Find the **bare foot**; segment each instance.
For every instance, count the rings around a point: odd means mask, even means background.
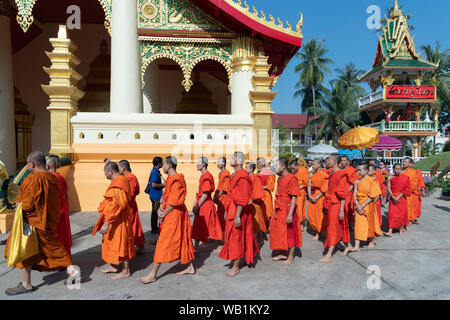
[[[319,260],[317,261],[320,263],[328,263],[333,261],[334,260],[330,257],[325,256],[323,257]]]
[[[374,249],[375,248],[375,244],[373,243],[369,243],[368,248],[369,249]]]
[[[118,271],[119,270],[111,266],[105,269],[102,269],[101,272],[105,273],[103,274],[113,273],[117,273]]]
[[[143,284],[148,284],[156,281],[157,280],[156,277],[154,277],[150,275],[149,276],[141,278],[138,278],[138,282],[139,281]]]
[[[225,275],[228,277],[233,277],[239,273],[240,271],[239,269],[235,270],[232,269],[229,271],[230,272]]]
[[[360,250],[360,248],[359,247],[355,247],[351,249],[350,252],[359,252]]]
[[[311,239],[315,240],[319,240],[319,234],[317,234]]]
[[[275,261],[284,260],[288,258],[288,257],[283,255],[279,255],[271,258],[273,259],[271,260]]]
[[[295,259],[288,259],[280,263],[287,266],[293,264],[294,260]]]
[[[342,253],[341,251],[341,256],[346,256],[348,252],[353,248],[349,245],[349,247],[348,245]]]
[[[408,226],[404,229],[407,231],[411,231],[411,227],[410,229]]]
[[[131,276],[131,273],[126,271],[123,271],[111,277],[112,280],[116,280],[124,278],[127,278]]]
[[[384,235],[384,236],[388,237],[392,237],[392,234],[390,233],[385,233],[387,232],[383,233]]]
[[[192,266],[194,265],[191,265],[185,269],[181,271],[176,273],[178,275],[191,274],[195,274],[195,272],[196,272],[194,267]]]
[[[211,252],[215,253],[220,253],[223,248],[223,245],[219,245],[216,249]]]

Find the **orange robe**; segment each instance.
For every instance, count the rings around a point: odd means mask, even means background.
[[[390,181],[392,194],[396,197],[402,192],[403,195],[395,205],[391,197],[390,199],[388,217],[389,228],[400,228],[403,226],[408,226],[409,224],[407,202],[407,197],[411,195],[410,184],[409,178],[404,175],[394,176]]]
[[[381,195],[380,197],[376,203],[375,204],[376,211],[378,219],[381,228],[382,224],[382,220],[381,205]],[[381,192],[382,186],[379,181],[379,180],[375,178],[375,181],[378,185],[380,189],[380,193]]]
[[[206,193],[207,197],[204,203],[200,206],[198,215],[194,217],[192,232],[192,239],[200,241],[206,244],[208,243],[208,239],[222,240],[222,230],[219,218],[213,200],[212,202],[211,194],[214,190],[215,185],[213,177],[209,171],[206,171],[200,178],[198,192],[196,196],[196,205],[197,205],[202,195]]]
[[[408,168],[402,172],[402,175],[409,177],[410,181],[410,183],[411,195],[407,197],[408,217],[410,221],[415,221],[417,218],[416,213],[417,213],[415,209],[414,208],[415,204],[417,207],[419,200],[418,202],[418,198],[419,188],[418,190],[419,181],[416,169],[410,168]]]
[[[246,170],[241,169],[232,176],[230,181],[230,185],[228,201],[226,209],[227,211],[224,247],[218,256],[225,260],[235,260],[245,257],[247,264],[253,263],[254,257],[260,252],[255,238],[254,233],[250,208],[248,204],[251,198],[252,184],[249,174]],[[241,226],[236,228],[234,220],[238,204],[244,207],[240,216]]]
[[[272,192],[274,191],[275,187],[275,183],[276,181],[275,176],[271,170],[267,168],[264,168],[259,175],[260,175],[263,186],[264,187],[268,188],[264,190],[265,192],[264,202],[265,206],[264,205],[265,211],[262,213],[264,213],[264,217],[266,222],[269,222],[272,216],[273,212],[273,203]]]
[[[309,223],[313,229],[319,233],[326,231],[326,219],[324,219],[323,208],[323,202],[325,198],[321,196],[316,203],[312,203],[309,199],[308,204],[308,219]],[[325,170],[321,170],[313,175],[312,173],[311,180],[311,196],[316,197],[321,191],[324,195],[328,188],[328,174]]]
[[[163,193],[164,202],[162,208],[164,211],[169,204],[175,208],[169,214],[165,216],[160,228],[160,232],[154,253],[153,263],[169,263],[175,261],[180,260],[182,265],[191,262],[194,258],[194,249],[191,237],[191,225],[188,211],[185,205],[185,200],[187,192],[186,183],[183,174],[175,174],[168,177],[166,181],[166,186]]]
[[[136,201],[136,197],[140,192],[140,188],[138,180],[136,176],[132,173],[127,173],[125,176],[128,180],[130,186],[131,198],[129,205],[130,207],[130,211],[131,217],[132,227],[134,238],[134,244],[138,246],[143,246],[145,243],[145,239],[139,215],[138,207]]]
[[[58,180],[60,185],[60,189],[59,196],[61,205],[60,212],[60,220],[57,228],[58,240],[65,248],[70,257],[72,258],[71,252],[72,242],[72,237],[70,224],[69,211],[69,205],[67,195],[67,184],[63,176],[57,172],[51,172],[56,176]]]
[[[120,261],[132,259],[135,255],[134,236],[133,234],[129,203],[131,199],[131,192],[128,180],[125,176],[119,175],[111,182],[104,195],[104,199],[100,204],[99,210],[100,216],[92,232],[93,237],[98,232],[106,221],[110,223],[107,233],[103,235],[102,244],[102,258],[106,263],[118,265]]]
[[[23,215],[24,221],[34,227],[37,235],[39,254],[29,258],[22,262],[15,265],[16,268],[30,267],[34,270],[43,271],[49,271],[62,269],[72,265],[72,260],[65,248],[58,240],[58,226],[60,222],[60,201],[59,197],[60,189],[60,185],[56,176],[49,172],[44,171],[40,171],[28,175],[24,180],[20,186],[18,194],[17,201],[22,203]],[[4,256],[7,258],[9,237]]]
[[[299,215],[300,221],[301,222],[303,222],[306,218],[306,208],[307,190],[309,178],[309,172],[307,168],[305,167],[301,167],[297,172],[295,175],[298,180],[300,188],[301,186],[305,187],[302,189],[300,189],[300,193],[298,197],[297,198],[297,207]]]
[[[353,219],[354,207],[353,192],[353,188],[352,191],[349,191],[346,197],[345,210],[345,215],[346,213],[348,223],[350,223]],[[359,179],[357,172],[357,170],[353,167],[349,165],[344,171],[346,172],[348,179],[349,184],[354,186],[355,182]],[[350,186],[349,185],[349,190],[350,190]]]
[[[230,174],[228,170],[225,170],[219,174],[219,179],[218,186],[215,192],[215,194],[217,194],[221,191],[225,191],[222,195],[218,200],[217,207],[217,213],[220,221],[221,229],[225,231],[225,215],[226,211],[225,210],[225,206],[227,202],[227,195],[229,187],[230,178]]]
[[[253,227],[255,233],[260,232],[266,232],[267,230],[265,221],[263,213],[264,201],[265,193],[262,184],[260,176],[256,174],[252,174],[250,177],[252,182],[252,191],[251,196],[252,204],[250,205],[250,209],[252,214],[253,220]]]
[[[327,220],[327,237],[323,247],[328,247],[337,245],[342,241],[347,244],[350,240],[350,235],[348,225],[348,221],[344,211],[344,220],[339,220],[340,206],[340,201],[345,199],[348,193],[349,184],[347,175],[344,170],[339,170],[334,172],[331,171],[328,180],[328,189],[325,195],[325,199],[323,205]]]
[[[297,205],[295,204],[296,208],[294,210],[292,223],[288,224],[286,222],[291,206],[291,197],[300,195],[299,183],[297,177],[290,173],[278,179],[278,183],[275,201],[275,211],[269,227],[270,233],[270,248],[273,250],[287,250],[293,247],[302,247],[302,235],[299,215]]]
[[[373,238],[381,235],[381,231],[379,219],[376,210],[374,202],[373,201],[364,207],[364,214],[362,215],[355,211],[355,240],[365,241],[369,238]],[[369,198],[374,198],[381,195],[381,191],[379,185],[376,178],[368,177],[361,182],[357,185],[356,198],[359,204],[363,203]]]
[[[386,195],[386,184],[384,176],[383,178],[382,171],[380,169],[376,169],[376,179],[379,183],[380,188],[381,192],[381,194],[384,198]]]
[[[422,199],[422,195],[420,189],[418,189],[417,193],[417,197],[415,198],[416,202],[414,206],[415,212],[416,217],[419,218],[421,215]],[[425,184],[423,179],[423,175],[421,170],[415,169],[417,174],[418,182],[418,188],[425,188]]]

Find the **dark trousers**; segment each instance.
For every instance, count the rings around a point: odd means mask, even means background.
[[[152,204],[151,226],[152,232],[153,233],[157,233],[158,231],[158,211],[160,207],[160,200],[151,200]]]

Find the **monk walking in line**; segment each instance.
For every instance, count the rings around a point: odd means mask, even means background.
[[[134,243],[138,248],[135,254],[141,254],[144,248],[145,244],[145,239],[140,219],[139,212],[136,200],[137,195],[139,195],[140,191],[140,186],[137,178],[132,172],[129,162],[126,160],[122,160],[118,162],[118,166],[121,174],[125,176],[129,182],[131,195],[131,199],[129,204],[130,208],[131,219],[132,227],[134,238]]]
[[[205,157],[200,157],[197,163],[197,168],[202,174],[199,181],[199,188],[196,197],[195,205],[192,210],[195,216],[194,218],[192,230],[192,237],[195,241],[195,250],[198,250],[199,242],[203,242],[204,244],[208,244],[208,239],[218,240],[220,242],[223,238],[220,222],[214,203],[212,200],[212,192],[214,191],[215,187],[214,179],[211,173],[207,171],[208,163],[208,159]]]
[[[306,167],[306,163],[302,158],[297,161],[293,160],[290,164],[291,173],[295,175],[299,183],[299,188],[300,192],[297,198],[297,208],[299,216],[299,222],[301,226],[301,231],[303,231],[306,223],[306,207],[307,191],[309,180],[309,172]]]
[[[375,203],[376,212],[378,217],[378,222],[379,220],[380,227],[382,227],[382,216],[381,207],[382,203],[381,198],[380,196],[377,201]],[[369,177],[371,177],[375,179],[376,183],[378,183],[380,189],[380,193],[381,191],[382,186],[376,176],[376,168],[374,165],[370,165],[368,166],[369,170]]]
[[[327,165],[330,170],[330,174],[328,180],[328,189],[325,194],[325,199],[323,205],[327,220],[327,237],[323,247],[328,249],[327,254],[318,261],[323,263],[332,262],[332,255],[335,247],[342,242],[346,248],[342,254],[344,257],[351,248],[350,241],[350,236],[347,219],[345,215],[345,200],[349,187],[348,177],[345,171],[339,168],[340,158],[338,155],[332,155],[327,158]]]
[[[313,239],[318,241],[321,234],[326,231],[326,220],[324,216],[323,210],[323,206],[324,196],[328,188],[328,180],[329,176],[327,172],[323,169],[322,164],[322,160],[318,159],[314,159],[312,165],[312,169],[310,173],[308,185],[308,219],[309,223],[313,229],[316,233]]]
[[[294,255],[295,247],[302,247],[302,234],[299,221],[300,219],[297,206],[297,198],[300,194],[299,183],[297,178],[292,174],[288,172],[288,159],[281,157],[276,164],[278,176],[279,174],[275,203],[275,211],[270,224],[270,249],[280,251],[279,255],[272,258],[273,261],[286,260],[281,263],[288,266],[294,262]]]
[[[149,275],[138,279],[142,283],[147,284],[156,281],[158,271],[162,263],[169,263],[179,260],[181,265],[187,265],[185,269],[177,273],[178,275],[189,274],[195,274],[195,269],[192,262],[194,258],[194,249],[191,237],[191,227],[188,210],[185,205],[185,200],[187,192],[186,183],[183,174],[177,173],[177,158],[170,156],[165,158],[163,166],[164,173],[168,175],[165,185],[165,189],[163,195],[164,200],[162,208],[160,208],[158,214],[161,226],[160,233],[156,246],[153,261],[153,268]]]
[[[259,157],[256,164],[257,166],[258,172],[257,172],[261,179],[265,193],[264,202],[264,212],[263,210],[265,220],[267,225],[269,223],[273,213],[273,201],[272,192],[274,191],[276,179],[274,174],[269,168],[265,168],[266,161],[263,157]]]
[[[394,171],[394,176],[389,176],[388,181],[388,190],[390,198],[388,215],[389,231],[383,234],[388,237],[392,237],[393,229],[399,229],[400,236],[403,232],[403,228],[407,227],[409,223],[408,215],[407,202],[407,197],[411,195],[410,184],[409,177],[402,175],[402,168],[400,164],[395,164],[393,169]]]
[[[126,177],[120,174],[118,165],[115,162],[109,161],[105,163],[104,172],[107,179],[112,180],[104,195],[104,199],[101,203],[99,209],[100,217],[92,232],[93,237],[98,230],[103,236],[102,243],[102,259],[111,266],[101,270],[104,274],[111,273],[118,273],[110,278],[115,280],[131,276],[129,262],[135,255],[134,237],[132,227],[129,204],[131,199],[131,193],[130,186]],[[119,262],[123,262],[123,268],[120,273],[118,269]]]
[[[423,177],[422,171],[414,168],[414,160],[411,159],[410,163],[410,167],[416,171],[418,183],[417,190],[417,195],[414,199],[414,208],[416,220],[411,223],[418,224],[419,224],[418,218],[421,216],[422,198],[424,197],[425,189],[425,185]]]
[[[21,269],[22,281],[16,287],[6,289],[5,293],[8,295],[15,295],[33,292],[37,289],[31,285],[31,270],[44,271],[53,271],[67,269],[67,273],[73,277],[80,273],[72,265],[72,259],[64,247],[58,239],[58,226],[60,222],[60,185],[56,176],[46,170],[46,160],[44,154],[38,151],[34,151],[27,156],[27,168],[30,173],[24,180],[20,186],[18,193],[17,202],[22,204],[23,221],[33,227],[36,233],[37,237],[39,253],[15,265],[15,267]],[[4,257],[7,258],[9,254],[14,255],[15,253],[10,251],[9,246],[11,239],[8,237]]]
[[[227,212],[225,234],[225,243],[223,248],[219,255],[219,257],[225,260],[232,260],[233,265],[230,271],[228,272],[227,277],[232,277],[240,272],[240,267],[239,263],[241,258],[245,258],[246,264],[252,264],[257,253],[259,253],[259,249],[254,234],[252,220],[249,204],[251,199],[252,183],[247,171],[242,167],[245,161],[245,157],[244,153],[238,151],[233,154],[230,164],[235,170],[230,182],[229,197],[227,208]]]
[[[381,191],[377,179],[369,175],[369,166],[366,164],[362,164],[358,166],[358,174],[360,178],[355,184],[354,196],[355,208],[355,247],[350,251],[355,252],[360,251],[360,241],[369,241],[368,249],[371,249],[375,247],[374,238],[381,235],[380,223],[379,223],[375,205],[376,201],[378,201],[381,196]]]
[[[228,195],[227,197],[230,181],[230,172],[226,168],[226,157],[220,157],[217,162],[217,166],[220,171],[219,176],[219,180],[218,185],[213,198],[213,202],[217,205],[217,215],[218,215],[222,231],[224,233],[226,218],[225,220],[226,208],[225,210],[228,199]],[[212,252],[219,253],[223,247],[223,242]]]
[[[56,157],[49,157],[47,160],[47,170],[55,175],[59,182],[60,188],[59,196],[60,202],[60,218],[59,223],[57,228],[58,240],[65,248],[71,259],[72,258],[71,251],[72,244],[73,244],[70,224],[69,211],[69,206],[67,192],[67,184],[64,178],[57,170],[57,165],[58,161]]]
[[[385,178],[382,173],[382,171],[381,169],[377,169],[377,164],[375,159],[370,159],[368,162],[369,167],[371,165],[375,166],[376,172],[376,178],[379,183],[382,197],[386,197],[386,182]],[[380,196],[380,198],[380,215],[381,213],[381,208],[382,200]],[[380,219],[380,224],[381,226],[382,222]]]
[[[410,183],[411,195],[407,196],[408,218],[411,223],[417,222],[417,215],[416,217],[417,212],[414,207],[419,204],[418,196],[419,198],[419,180],[418,175],[416,171],[413,167],[413,160],[409,157],[403,158],[403,170],[402,175],[409,177]],[[409,227],[406,228],[409,230]]]
[[[253,174],[256,168],[256,164],[252,162],[247,164],[246,169],[251,179],[252,183],[252,188],[251,199],[249,203],[253,219],[253,227],[255,235],[258,245],[262,245],[264,234],[267,232],[266,225],[264,218],[263,211],[265,193],[262,184],[261,179],[259,175]]]
[[[346,172],[350,186],[349,187],[349,192],[348,192],[346,197],[345,212],[349,226],[350,226],[353,220],[354,206],[353,195],[354,185],[358,178],[357,169],[350,165],[349,157],[345,156],[341,156],[340,168]]]

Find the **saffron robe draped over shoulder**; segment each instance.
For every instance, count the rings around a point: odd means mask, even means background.
[[[291,200],[292,196],[299,196],[300,192],[298,179],[290,173],[278,179],[278,183],[275,202],[275,211],[269,227],[270,233],[270,248],[273,250],[287,250],[293,247],[301,247],[302,243],[301,222],[299,217],[297,205],[293,213],[293,222],[287,225],[287,219],[291,206]]]
[[[130,186],[126,177],[122,175],[118,175],[111,183],[104,194],[104,200],[100,203],[99,210],[100,216],[92,233],[93,236],[99,231],[105,222],[109,222],[108,232],[103,235],[102,244],[102,258],[106,263],[118,265],[120,261],[132,259],[135,255],[134,237],[132,227],[129,204],[131,196]]]
[[[130,211],[131,217],[132,227],[134,238],[134,244],[138,246],[143,246],[145,243],[145,239],[140,219],[138,207],[136,202],[136,198],[140,191],[140,186],[137,177],[132,173],[127,173],[125,176],[128,180],[130,186],[131,198],[129,205],[130,207]]]
[[[175,174],[168,177],[166,181],[166,186],[163,194],[164,202],[162,208],[164,210],[170,205],[175,207],[170,213],[165,216],[160,228],[160,232],[156,246],[153,263],[169,263],[175,261],[180,260],[181,264],[187,264],[193,260],[195,251],[192,243],[191,234],[191,225],[188,211],[185,205],[185,200],[187,192],[186,183],[183,174]]]
[[[382,174],[382,171],[380,169],[376,169],[376,179],[379,183],[381,194],[384,198],[386,195],[386,184],[385,179]]]
[[[68,252],[58,239],[58,226],[60,222],[60,200],[59,196],[60,190],[60,185],[56,176],[49,172],[45,171],[39,171],[29,174],[23,181],[19,189],[17,201],[22,203],[23,217],[23,221],[34,227],[37,235],[39,254],[31,257],[24,261],[15,265],[16,268],[21,268],[30,267],[34,270],[41,271],[49,271],[62,269],[72,265],[72,260]],[[6,248],[4,256],[7,257],[8,253]],[[8,248],[8,243],[5,247]]]
[[[259,175],[260,175],[263,186],[267,188],[263,191],[265,191],[264,204],[265,211],[263,211],[265,219],[266,222],[270,221],[271,218],[273,213],[273,201],[272,192],[274,192],[276,180],[275,178],[275,174],[269,169],[268,168],[264,168]]]
[[[306,208],[307,190],[309,179],[309,172],[307,168],[303,167],[299,168],[299,169],[295,175],[299,183],[299,187],[303,186],[298,197],[297,198],[297,207],[300,220],[300,222],[303,222],[306,218]]]
[[[380,197],[375,204],[376,213],[377,215],[380,226],[381,229],[382,225],[382,221],[381,204],[381,195]],[[382,186],[377,178],[375,181],[378,185],[380,189],[380,193],[381,192]]]
[[[207,198],[204,203],[200,206],[198,215],[195,215],[192,228],[192,239],[200,241],[206,244],[208,243],[208,239],[222,240],[222,230],[219,218],[213,201],[211,195],[215,188],[214,178],[210,172],[206,171],[200,178],[198,192],[196,196],[196,206],[198,204],[202,195],[206,194]]]
[[[421,192],[419,188],[425,188],[425,185],[422,172],[421,170],[415,169],[416,171],[418,181],[418,185],[417,196],[413,199],[417,202],[414,203],[415,214],[416,218],[419,218],[421,215],[422,200],[422,196]]]
[[[402,172],[402,175],[409,177],[410,181],[410,183],[411,195],[407,197],[408,217],[410,221],[414,221],[417,219],[417,215],[416,217],[417,212],[414,208],[414,206],[417,206],[419,202],[419,188],[418,190],[419,182],[418,176],[416,170],[417,169],[409,168]]]
[[[349,190],[346,197],[345,202],[346,200],[345,207],[345,215],[346,213],[348,223],[350,223],[353,219],[354,207],[353,192],[353,188],[351,192],[349,186]],[[346,172],[348,179],[349,184],[354,186],[355,182],[357,181],[359,177],[358,176],[357,171],[354,167],[349,165],[344,171]]]
[[[315,204],[310,199],[308,202],[308,219],[309,223],[313,229],[319,233],[326,231],[326,225],[327,221],[324,217],[323,208],[323,202],[326,197],[322,196],[318,200]],[[328,187],[328,181],[329,177],[327,172],[325,170],[321,170],[316,173],[311,175],[311,194],[314,198],[321,192],[324,196],[327,191]]]
[[[380,224],[376,210],[374,202],[372,200],[368,205],[364,207],[364,214],[360,214],[355,210],[355,240],[365,241],[369,238],[373,238],[381,235],[381,231]],[[363,204],[368,198],[374,199],[378,196],[381,196],[381,192],[378,181],[374,178],[370,177],[366,177],[363,181],[358,183],[356,191],[356,198],[359,204]]]
[[[217,194],[221,191],[225,192],[218,198],[217,209],[217,215],[218,215],[222,231],[225,230],[225,212],[226,214],[225,206],[226,206],[230,180],[230,174],[228,170],[225,170],[219,174],[219,179],[218,186],[215,192],[215,194]]]
[[[409,178],[405,175],[400,175],[391,178],[390,182],[392,194],[397,198],[400,194],[404,194],[397,203],[394,203],[392,198],[390,198],[389,206],[388,217],[389,228],[400,228],[403,226],[408,226],[409,224],[407,202],[407,197],[411,195],[410,183]]]
[[[254,258],[259,251],[254,233],[250,208],[248,204],[251,198],[252,184],[250,177],[246,170],[240,169],[231,177],[229,194],[227,206],[227,215],[225,232],[224,247],[218,256],[225,260],[235,260],[245,257],[247,264],[253,263]],[[237,205],[244,206],[240,216],[241,226],[237,228],[234,221],[237,208]]]
[[[250,177],[252,182],[252,192],[251,197],[252,203],[250,206],[252,216],[254,232],[266,232],[267,230],[263,212],[263,209],[265,205],[263,200],[265,196],[265,193],[262,184],[260,176],[256,174],[252,174]]]

